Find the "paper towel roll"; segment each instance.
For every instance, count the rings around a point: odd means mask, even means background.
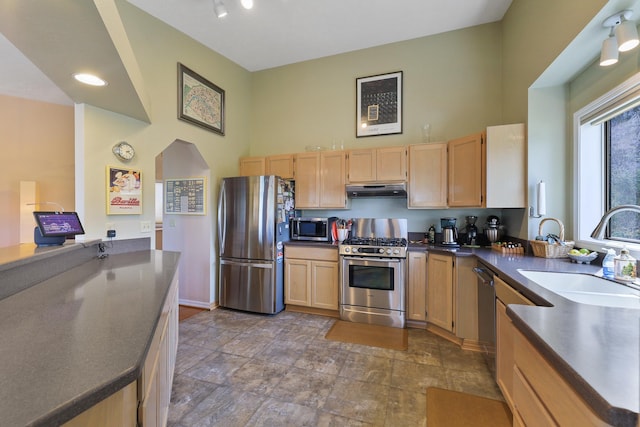
[[[544,181],[540,181],[537,185],[537,199],[538,215],[546,215],[546,190]]]

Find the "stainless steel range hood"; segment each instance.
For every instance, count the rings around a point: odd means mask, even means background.
[[[346,187],[346,193],[349,198],[378,197],[390,197],[407,198],[406,183],[372,183],[370,184],[348,184]]]

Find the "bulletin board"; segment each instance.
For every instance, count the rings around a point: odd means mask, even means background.
[[[164,204],[165,208],[164,210],[165,214],[206,215],[206,181],[205,177],[195,177],[192,178],[165,179]]]

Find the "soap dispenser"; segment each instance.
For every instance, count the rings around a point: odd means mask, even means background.
[[[615,260],[616,254],[615,250],[612,248],[607,249],[603,248],[603,249],[608,250],[604,258],[602,263],[603,269],[603,277],[609,279],[614,279]]]
[[[622,248],[620,255],[616,256],[614,260],[614,264],[615,278],[617,280],[631,282],[635,281],[636,277],[636,260],[629,253],[628,248]]]

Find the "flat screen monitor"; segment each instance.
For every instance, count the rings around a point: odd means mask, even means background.
[[[41,234],[44,237],[74,236],[80,234],[85,234],[84,230],[77,213],[75,212],[53,212],[35,211],[33,214]]]

